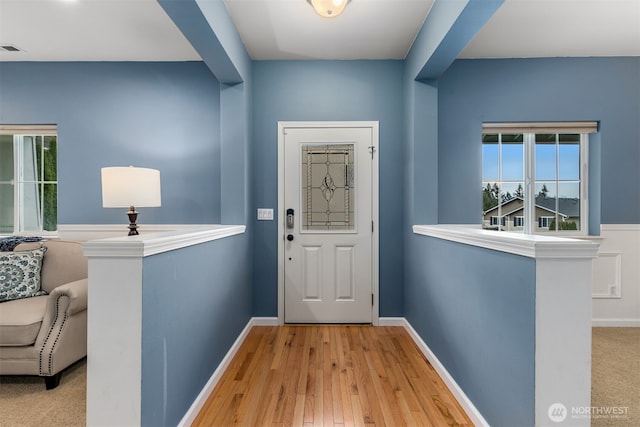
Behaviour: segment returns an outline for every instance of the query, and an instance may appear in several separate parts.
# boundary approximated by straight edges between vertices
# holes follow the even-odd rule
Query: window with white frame
[[[499,224],[503,226],[507,223],[506,222],[505,217],[493,216],[490,219],[490,225],[495,226]]]
[[[543,229],[543,228],[547,228],[547,229],[551,226],[555,219],[555,217],[553,216],[540,216],[542,217],[538,217],[538,228]]]
[[[484,124],[482,138],[482,179],[483,227],[503,231],[515,231],[527,233],[548,232],[588,233],[587,185],[588,143],[589,134],[597,130],[597,122],[574,122],[569,123],[514,123]],[[505,227],[504,223],[494,222],[493,217],[503,217],[506,213],[513,217],[513,227]]]
[[[58,191],[57,168],[57,131],[55,126],[16,126],[0,125],[0,234],[7,234],[52,231],[57,230],[57,195]]]
[[[514,219],[514,227],[524,227],[524,216],[515,216]]]

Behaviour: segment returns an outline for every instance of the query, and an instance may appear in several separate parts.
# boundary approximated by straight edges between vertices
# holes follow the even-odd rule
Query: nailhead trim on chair
[[[60,295],[55,302],[55,317],[52,323],[52,325],[46,337],[40,350],[40,375],[43,376],[51,375],[53,368],[53,364],[52,355],[58,342],[61,333],[64,328],[66,321],[68,317],[65,310],[65,315],[61,322],[60,328],[55,328],[55,327],[58,322],[60,311],[59,302],[60,298],[67,296],[63,295]],[[46,348],[50,341],[51,336],[51,332],[54,328],[58,330],[54,340],[48,353],[48,373],[43,372],[43,356]]]

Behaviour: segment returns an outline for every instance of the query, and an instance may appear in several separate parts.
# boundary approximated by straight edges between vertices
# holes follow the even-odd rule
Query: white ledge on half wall
[[[194,245],[244,233],[247,227],[243,225],[182,225],[173,230],[142,233],[136,236],[126,236],[106,238],[83,242],[83,248],[85,256],[90,257],[144,257]]]
[[[591,241],[571,238],[503,232],[481,229],[479,225],[458,225],[440,224],[438,225],[413,225],[413,233],[422,235],[484,248],[518,255],[537,259],[544,258],[596,258],[599,245]]]

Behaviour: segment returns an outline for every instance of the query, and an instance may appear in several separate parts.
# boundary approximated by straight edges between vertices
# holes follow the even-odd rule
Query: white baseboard
[[[249,321],[223,359],[205,385],[179,423],[177,427],[188,427],[192,424],[217,384],[220,380],[223,374],[230,364],[233,358],[246,338],[250,330],[254,324],[254,320],[252,317]]]
[[[225,371],[228,367],[253,326],[278,326],[278,317],[252,317],[249,321],[210,378],[178,425],[178,427],[187,427],[191,425],[204,405]]]
[[[277,326],[279,325],[278,318],[276,317],[253,317],[251,320],[252,323],[251,326]]]
[[[592,319],[592,327],[640,327],[640,319]]]
[[[380,317],[379,320],[379,326],[399,326],[404,327],[407,323],[406,319],[402,317]]]
[[[405,318],[401,318],[402,324],[416,344],[440,376],[445,384],[469,417],[475,426],[490,427],[489,423],[487,422],[446,369],[410,324]]]
[[[489,427],[487,422],[437,358],[405,318],[397,317],[380,317],[378,326],[399,326],[405,328],[420,350],[431,364],[470,418],[474,425],[478,426]],[[178,425],[178,427],[187,427],[191,425],[206,402],[208,398],[226,370],[253,326],[279,326],[278,317],[253,317],[247,324],[191,406]]]

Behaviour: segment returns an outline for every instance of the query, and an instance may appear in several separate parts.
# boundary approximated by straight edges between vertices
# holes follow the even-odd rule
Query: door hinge
[[[373,308],[374,305],[374,295],[372,292],[371,297],[371,304]]]
[[[375,231],[374,222],[372,219],[371,226],[372,224],[371,231],[373,234]]]
[[[370,146],[368,147],[371,155],[372,160],[374,158],[375,148],[375,146]]]

